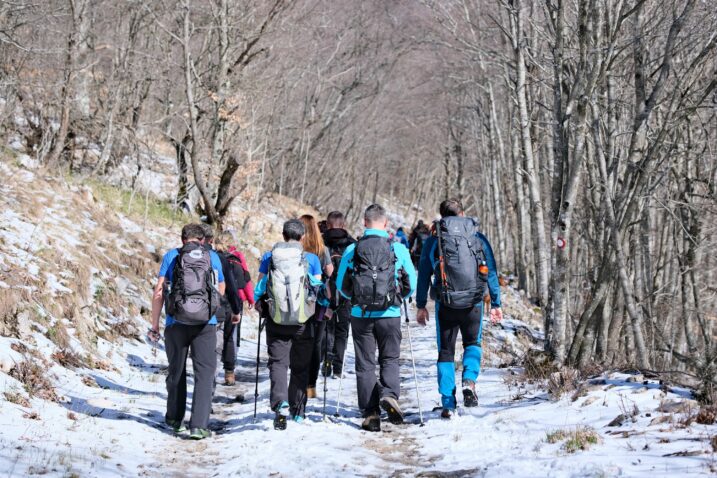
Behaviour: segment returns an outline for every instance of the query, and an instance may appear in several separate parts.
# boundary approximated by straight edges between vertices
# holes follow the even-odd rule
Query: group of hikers
[[[191,355],[194,373],[191,417],[189,423],[190,438],[201,439],[211,435],[208,428],[219,365],[224,367],[224,385],[234,385],[236,351],[244,302],[260,313],[257,345],[257,384],[261,331],[265,332],[270,382],[270,405],[274,415],[274,429],[285,430],[289,421],[300,423],[305,419],[307,399],[316,398],[318,375],[324,375],[324,414],[326,405],[326,376],[342,380],[349,331],[353,337],[358,406],[363,418],[361,429],[374,432],[380,431],[382,409],[392,424],[404,423],[404,413],[400,404],[400,368],[402,307],[408,322],[407,302],[416,292],[417,322],[425,326],[429,320],[428,296],[435,300],[438,354],[437,369],[442,418],[450,419],[457,407],[454,359],[456,340],[460,330],[464,347],[461,389],[465,408],[477,406],[476,381],[480,371],[484,295],[489,292],[490,320],[496,322],[502,319],[499,282],[493,252],[476,219],[465,216],[460,200],[448,198],[439,205],[440,218],[430,228],[420,220],[408,237],[402,229],[391,235],[385,208],[375,203],[364,210],[364,233],[357,241],[348,233],[343,213],[331,211],[323,222],[308,214],[285,222],[282,229],[283,239],[261,257],[256,285],[252,284],[245,257],[233,246],[234,238],[226,231],[215,238],[212,228],[204,224],[187,224],[181,231],[182,246],[164,254],[152,303],[152,324],[147,336],[153,343],[160,339],[159,317],[165,310],[165,346],[168,362],[166,424],[178,433],[187,431],[184,424],[187,396],[186,359]]]

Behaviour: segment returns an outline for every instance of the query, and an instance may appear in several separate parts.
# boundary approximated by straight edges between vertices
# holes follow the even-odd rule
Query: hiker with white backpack
[[[270,408],[275,412],[274,429],[285,430],[289,419],[299,422],[304,421],[310,366],[314,344],[315,324],[314,316],[322,286],[322,270],[319,258],[314,254],[305,252],[301,243],[306,228],[300,220],[294,218],[284,223],[282,232],[284,241],[278,243],[262,257],[257,284],[255,288],[256,308],[265,320],[266,341],[269,358],[268,365],[270,376]],[[291,377],[287,384],[287,374],[290,367]]]

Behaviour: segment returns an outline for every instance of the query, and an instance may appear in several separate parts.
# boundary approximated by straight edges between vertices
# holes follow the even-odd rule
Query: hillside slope
[[[347,352],[347,373],[343,380],[328,380],[328,422],[323,421],[321,399],[309,402],[307,422],[280,434],[271,428],[265,349],[262,342],[257,421],[252,419],[258,324],[254,315],[245,316],[239,355],[237,387],[218,386],[211,423],[215,437],[198,443],[175,436],[163,426],[166,358],[161,343],[155,348],[145,341],[150,293],[162,251],[174,246],[183,218],[157,208],[136,208],[115,199],[124,193],[70,179],[45,177],[10,160],[2,160],[0,172],[6,180],[0,186],[0,469],[8,476],[44,475],[49,476],[303,476],[308,473],[331,476],[671,476],[715,472],[710,442],[715,426],[702,424],[688,390],[665,388],[653,380],[621,374],[595,376],[558,400],[546,392],[543,381],[524,381],[522,369],[513,366],[530,348],[541,348],[540,318],[514,289],[503,288],[506,318],[502,325],[485,327],[485,369],[479,380],[480,407],[462,411],[452,421],[442,421],[433,409],[438,403],[435,381],[435,329],[410,323],[418,378],[414,380],[406,325],[402,353],[402,402],[408,413],[408,426],[384,425],[385,433],[368,435],[359,429],[352,347]],[[261,214],[255,214],[249,204],[237,203],[229,222],[253,260],[278,237],[282,220],[311,209],[284,198],[271,198],[261,204]],[[415,386],[419,391],[426,426],[420,428]],[[620,425],[605,427],[621,414]]]

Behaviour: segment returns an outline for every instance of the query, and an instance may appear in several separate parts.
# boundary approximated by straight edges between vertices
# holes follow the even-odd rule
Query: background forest
[[[48,0],[40,2],[0,0],[0,133],[4,144],[20,143],[49,174],[70,174],[123,182],[126,187],[157,194],[157,187],[141,175],[148,169],[167,166],[158,156],[174,158],[169,171],[176,179],[170,203],[202,214],[220,225],[234,200],[253,202],[258,214],[263,196],[274,192],[324,210],[342,209],[356,222],[366,204],[377,199],[411,208],[410,218],[433,219],[439,201],[452,195],[462,199],[470,214],[479,217],[497,253],[500,266],[543,312],[548,351],[560,362],[576,367],[632,367],[671,374],[673,380],[700,382],[706,399],[716,400],[717,229],[717,9],[714,0],[180,0]]]

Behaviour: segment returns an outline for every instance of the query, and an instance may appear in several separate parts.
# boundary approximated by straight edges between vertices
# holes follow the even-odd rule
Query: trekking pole
[[[328,322],[324,322],[324,356],[323,369],[322,371],[324,376],[323,383],[323,420],[326,421],[327,419],[326,412],[327,390],[328,392],[327,377],[328,373],[327,372],[326,362],[328,359]]]
[[[257,352],[256,365],[255,387],[254,400],[254,407],[253,422],[256,422],[257,410],[257,403],[259,394],[258,391],[259,371],[260,361],[260,346],[261,342],[262,320],[260,315],[258,322]]]
[[[412,344],[412,339],[409,319],[407,302],[404,298],[403,303],[406,317],[405,321],[407,325],[409,342],[411,358],[413,370],[417,401],[419,413],[420,423],[421,428],[425,425],[422,413],[422,410],[420,402],[420,397],[418,385],[417,374],[415,363],[414,354]]]
[[[347,341],[347,345],[344,349],[341,362],[342,366],[342,371],[339,380],[339,387],[337,400],[336,407],[336,411],[334,415],[336,417],[340,417],[339,408],[340,410],[340,403],[342,391],[342,385],[344,373],[346,353],[348,346],[348,339]]]

